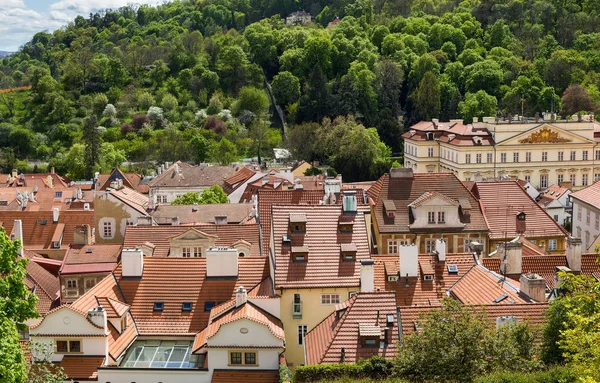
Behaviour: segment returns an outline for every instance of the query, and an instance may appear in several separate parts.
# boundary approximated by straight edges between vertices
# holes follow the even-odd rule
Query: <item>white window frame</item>
[[[428,211],[428,222],[429,224],[436,223],[436,212],[434,211]]]
[[[437,223],[440,224],[444,224],[445,222],[445,212],[443,211],[438,211],[437,216]]]
[[[513,152],[513,162],[518,163],[519,161],[519,152]]]
[[[302,316],[302,301],[301,294],[299,293],[294,293],[293,295],[292,308],[292,312],[293,316]]]
[[[576,185],[576,174],[571,174],[570,177],[570,181],[573,187],[577,186]]]
[[[75,298],[79,296],[79,292],[78,279],[69,278],[71,279],[65,279],[65,296],[68,298]],[[72,281],[74,285],[75,286],[69,286]]]
[[[297,328],[297,342],[299,346],[303,346],[304,344],[305,337],[308,331],[307,330],[308,326],[306,325],[298,325]]]
[[[546,174],[541,174],[540,177],[540,188],[544,189],[548,187],[548,175]]]
[[[193,250],[193,257],[202,257],[202,247],[198,246],[194,246],[192,250]]]
[[[588,174],[584,173],[583,175],[582,173],[582,186],[588,186]]]
[[[526,162],[531,162],[531,152],[526,152]]]
[[[388,239],[388,254],[399,254],[398,249],[399,251],[398,245],[398,241],[394,239],[390,239],[389,241]]]
[[[337,304],[341,303],[340,296],[340,294],[336,293],[327,293],[325,294],[321,294],[320,301],[321,301],[321,305],[328,305]]]
[[[548,249],[549,251],[553,251],[557,249],[557,240],[555,239],[549,239],[548,242]]]
[[[560,183],[564,182],[564,175],[562,174],[558,174],[557,178],[558,182],[559,186],[560,184]]]
[[[582,153],[582,160],[588,160],[588,151],[586,150],[585,149]]]
[[[97,277],[84,277],[84,291],[86,292],[88,291],[95,286],[98,282],[98,281]],[[93,285],[89,287],[87,287],[89,281],[93,281]]]
[[[542,162],[547,162],[548,154],[549,153],[545,151],[543,152],[542,153]]]
[[[432,239],[428,238],[430,239],[425,239],[425,250],[426,254],[431,254],[435,249],[435,239]]]
[[[481,164],[482,162],[482,155],[481,153],[477,153],[476,156],[476,162],[477,164]]]
[[[102,237],[105,238],[112,238],[114,237],[114,233],[113,226],[112,222],[108,221],[104,221],[102,224]]]
[[[487,153],[487,163],[492,163],[493,161],[493,157],[492,153]]]
[[[184,247],[182,247],[181,250],[182,257],[186,258],[190,258],[192,253],[192,248],[188,246]]]
[[[558,154],[558,161],[562,162],[563,160],[564,162],[564,153],[563,151],[559,151]]]

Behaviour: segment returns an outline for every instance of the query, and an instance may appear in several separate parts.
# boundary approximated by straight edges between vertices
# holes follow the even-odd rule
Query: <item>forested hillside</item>
[[[0,93],[0,170],[28,170],[26,160],[43,160],[74,178],[90,177],[93,170],[107,169],[126,160],[150,167],[150,161],[178,160],[228,163],[244,157],[271,156],[270,148],[282,145],[291,148],[298,158],[329,163],[347,179],[365,179],[375,177],[391,164],[390,153],[401,153],[400,134],[409,125],[421,119],[447,119],[523,112],[529,116],[551,109],[560,110],[563,93],[572,84],[584,86],[571,89],[577,109],[594,110],[600,101],[600,0],[473,0],[460,2],[444,0],[203,0],[171,1],[158,7],[126,7],[78,18],[64,28],[51,33],[39,32],[12,57],[0,60],[0,89],[32,85],[30,90]],[[304,26],[285,26],[285,16],[300,9],[313,14],[315,22]],[[288,124],[287,139],[282,143],[283,129],[264,86],[266,78]]]

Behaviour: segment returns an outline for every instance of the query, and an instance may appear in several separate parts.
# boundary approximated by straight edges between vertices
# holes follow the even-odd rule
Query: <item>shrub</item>
[[[500,373],[495,373],[479,377],[475,379],[474,383],[574,383],[580,381],[580,377],[573,371],[565,367],[555,367],[545,371],[529,373],[508,373],[504,372]]]
[[[131,125],[136,129],[134,130],[139,130],[143,128],[144,126],[150,122],[149,118],[144,114],[140,114],[133,116]]]
[[[305,383],[318,382],[324,380],[332,380],[345,377],[354,378],[359,378],[363,377],[362,366],[354,364],[339,364],[335,365],[331,364],[300,366],[295,369],[293,379],[294,383]]]
[[[220,134],[224,133],[227,129],[227,125],[222,121],[218,118],[213,116],[209,116],[204,124],[204,128],[212,130],[215,134]]]
[[[136,131],[136,128],[130,123],[125,123],[121,125],[121,134],[124,136],[128,134],[128,133],[132,133]]]

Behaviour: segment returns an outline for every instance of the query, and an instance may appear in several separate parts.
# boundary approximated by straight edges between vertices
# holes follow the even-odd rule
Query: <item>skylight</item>
[[[192,311],[193,304],[191,303],[193,302],[183,302],[182,305],[182,311]]]
[[[162,312],[164,307],[164,303],[162,302],[154,302],[154,304],[153,311],[157,311]]]
[[[199,355],[192,355],[192,341],[175,341],[145,340],[138,340],[133,343],[122,362],[120,367],[129,368],[196,368],[199,364]]]
[[[458,273],[458,268],[456,264],[448,264],[447,267],[449,273],[454,273],[454,274]]]

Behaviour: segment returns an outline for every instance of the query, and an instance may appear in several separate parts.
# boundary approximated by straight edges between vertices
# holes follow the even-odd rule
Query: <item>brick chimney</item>
[[[575,272],[581,272],[582,256],[582,243],[581,239],[569,236],[567,240],[567,247],[566,252],[567,262],[570,269]]]
[[[541,303],[546,301],[546,283],[544,279],[539,275],[534,273],[527,273],[521,275],[520,280],[520,288],[521,292],[537,302]]]

